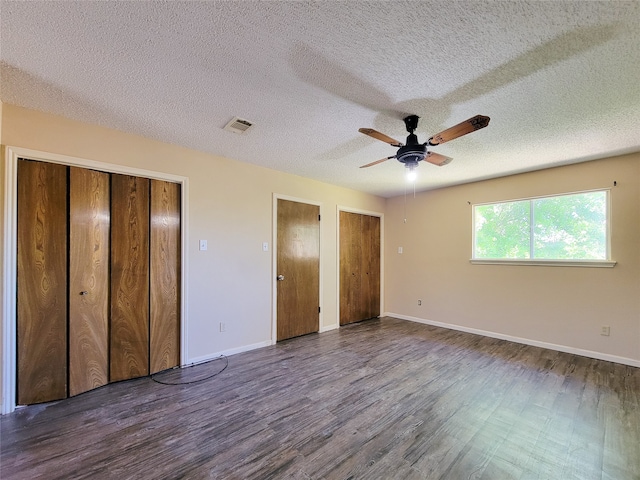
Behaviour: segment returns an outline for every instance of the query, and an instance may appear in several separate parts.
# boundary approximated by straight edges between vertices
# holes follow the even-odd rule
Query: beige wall
[[[386,281],[385,304],[387,312],[420,321],[443,323],[457,328],[525,339],[530,342],[557,345],[568,351],[595,352],[602,358],[622,358],[640,366],[640,153],[534,172],[458,186],[419,194],[406,200],[406,224],[404,196],[392,199],[387,202],[385,237],[386,245]],[[612,258],[619,263],[613,268],[550,267],[537,266],[470,265],[472,238],[472,204],[608,187],[611,187],[612,229]],[[611,335],[607,337],[599,335],[602,324],[611,326]],[[398,246],[403,246],[404,254],[398,254]],[[419,298],[423,306],[416,305]]]
[[[5,104],[0,104],[0,144],[189,177],[188,259],[188,361],[270,342],[271,334],[272,300],[272,201],[274,193],[322,203],[322,330],[337,326],[337,289],[336,206],[384,213],[385,311],[406,318],[560,347],[640,365],[640,161],[640,153],[442,189],[411,196],[386,199],[148,139]],[[471,209],[469,203],[478,203],[612,186],[612,256],[619,263],[613,268],[471,265]],[[208,239],[208,252],[197,251],[198,239]],[[611,326],[611,337],[599,336],[601,324]],[[228,330],[220,334],[218,324],[224,320]],[[263,241],[269,242],[270,252],[262,252]],[[400,245],[405,253],[396,253]]]
[[[188,177],[189,181],[188,254],[188,360],[267,342],[271,340],[272,294],[272,210],[274,193],[321,203],[322,295],[322,330],[337,326],[337,282],[336,217],[337,205],[384,213],[385,199],[288,174],[179,147],[112,130],[5,104],[2,113],[2,144]],[[198,239],[208,239],[208,252],[199,252]],[[219,332],[219,324],[224,320],[227,332]],[[262,252],[262,244],[269,241],[269,252]]]

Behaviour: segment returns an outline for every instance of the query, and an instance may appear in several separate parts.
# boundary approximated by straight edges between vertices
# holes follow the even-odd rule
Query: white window
[[[473,210],[473,263],[556,264],[572,264],[602,266],[613,266],[616,262],[611,262],[609,243],[609,190],[601,190],[496,203],[474,205]]]

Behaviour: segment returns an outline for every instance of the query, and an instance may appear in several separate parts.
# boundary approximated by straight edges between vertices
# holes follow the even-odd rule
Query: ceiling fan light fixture
[[[406,173],[406,177],[409,182],[414,182],[417,178],[417,171],[416,169],[418,165],[418,162],[416,161],[417,162],[405,163],[406,170],[407,169]]]

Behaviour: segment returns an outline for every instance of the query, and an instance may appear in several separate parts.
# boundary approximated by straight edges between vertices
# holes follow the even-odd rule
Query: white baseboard
[[[498,333],[474,328],[434,321],[426,319],[389,312],[385,312],[383,316],[387,316],[419,323],[485,336],[537,347],[598,359],[640,368],[640,360],[633,359],[614,355],[550,343]]]
[[[213,360],[222,356],[229,356],[273,345],[277,342],[271,340],[257,343],[217,352],[194,358],[188,359],[182,367],[200,364]],[[323,333],[329,331],[339,328],[337,324],[332,325],[326,326],[320,328],[319,333]]]
[[[332,325],[320,327],[319,333],[323,333],[329,331],[334,330],[338,328],[338,324],[334,324]]]
[[[186,362],[182,367],[194,365],[207,362],[213,360],[222,356],[231,356],[236,354],[245,352],[265,347],[272,345],[272,341],[266,341],[248,345],[247,345],[218,352],[209,354],[202,356],[189,359]]]

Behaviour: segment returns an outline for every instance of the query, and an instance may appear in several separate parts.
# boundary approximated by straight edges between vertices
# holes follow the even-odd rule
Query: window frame
[[[611,259],[611,231],[612,227],[611,202],[611,188],[594,189],[545,195],[525,197],[498,201],[475,203],[471,205],[472,226],[471,258],[469,263],[481,265],[499,265],[554,266],[591,267],[613,268],[617,262]],[[530,201],[529,211],[530,229],[529,245],[531,257],[533,254],[533,231],[535,227],[533,212],[533,201],[548,198],[555,198],[564,196],[584,194],[594,192],[604,192],[606,196],[606,259],[539,259],[533,258],[525,259],[495,258],[476,258],[476,207],[481,206],[524,201]]]

